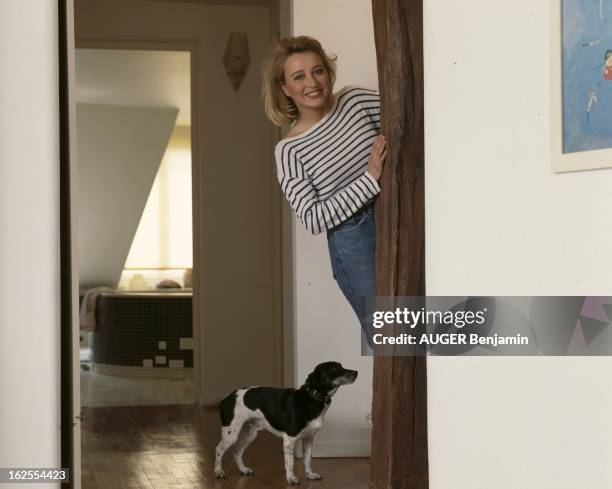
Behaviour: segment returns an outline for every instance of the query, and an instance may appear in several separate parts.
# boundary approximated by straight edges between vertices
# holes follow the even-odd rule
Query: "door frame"
[[[81,39],[77,38],[75,43],[76,49],[136,50],[145,51],[171,51],[190,52],[190,92],[191,124],[190,128],[191,150],[192,211],[192,228],[193,238],[192,242],[193,270],[192,320],[193,342],[193,381],[196,387],[195,394],[197,403],[200,399],[201,363],[200,350],[201,332],[199,327],[200,321],[199,296],[201,288],[199,254],[195,251],[200,249],[201,241],[201,234],[199,224],[200,213],[199,168],[200,143],[197,136],[199,129],[199,124],[197,107],[198,83],[197,75],[198,63],[198,46],[196,42],[184,42],[149,40],[123,40]],[[73,242],[73,251],[77,242]]]
[[[60,103],[68,106],[59,124],[66,124],[66,158],[70,160],[61,178],[63,199],[62,218],[70,221],[70,232],[64,235],[63,252],[68,251],[70,255],[62,266],[62,274],[65,278],[62,287],[66,294],[70,294],[71,303],[70,326],[70,336],[71,348],[65,347],[61,358],[70,357],[62,374],[63,403],[71,405],[62,410],[64,419],[69,415],[72,419],[73,433],[70,440],[62,440],[62,466],[71,468],[71,487],[80,487],[81,471],[81,438],[80,429],[81,401],[80,390],[79,331],[78,220],[76,198],[77,181],[76,134],[76,84],[75,63],[76,49],[111,49],[161,51],[178,51],[190,53],[191,157],[192,196],[193,268],[192,324],[193,332],[193,380],[195,387],[195,402],[199,403],[201,384],[201,342],[199,296],[201,290],[199,254],[195,252],[201,245],[201,233],[198,225],[200,214],[199,166],[200,144],[197,136],[199,128],[197,105],[198,87],[198,55],[196,42],[164,42],[148,40],[127,40],[123,41],[92,39],[74,39],[74,30],[71,37],[68,33],[67,59],[67,72],[65,93],[60,95]],[[70,384],[69,388],[64,384]]]
[[[153,38],[76,38],[75,29],[74,0],[59,0],[60,69],[66,70],[65,80],[60,77],[60,105],[67,107],[61,115],[60,126],[66,125],[65,163],[66,169],[61,177],[62,193],[65,203],[60,214],[70,225],[62,245],[62,252],[68,262],[62,263],[62,297],[66,296],[70,306],[62,310],[62,332],[68,334],[70,343],[62,343],[62,362],[66,357],[70,362],[62,371],[62,416],[72,424],[71,438],[62,438],[62,466],[71,468],[71,487],[80,487],[81,471],[80,395],[78,273],[76,182],[76,103],[75,56],[77,48],[185,51],[190,52],[192,121],[191,128],[193,231],[193,289],[194,359],[193,375],[197,394],[196,403],[203,404],[205,396],[202,390],[203,366],[202,349],[204,332],[200,323],[203,317],[202,302],[204,264],[198,250],[203,246],[202,231],[199,226],[202,194],[200,182],[203,147],[198,137],[204,121],[200,120],[199,103],[205,81],[198,73],[202,47],[198,38],[167,39]],[[273,209],[275,234],[274,239],[276,256],[273,273],[280,278],[275,296],[275,347],[278,363],[274,373],[277,384],[294,385],[293,304],[291,287],[292,238],[291,225],[287,222],[283,196],[275,186]],[[279,0],[267,0],[263,2],[270,7],[270,40],[277,39],[279,35]],[[281,134],[278,130],[272,136],[272,147]],[[249,0],[237,0],[236,4],[249,4]],[[66,58],[62,62],[62,52]]]
[[[193,283],[192,311],[193,344],[193,378],[196,388],[196,402],[200,397],[201,364],[200,351],[201,332],[198,326],[200,318],[199,302],[199,295],[201,288],[199,272],[201,265],[198,261],[200,256],[194,251],[200,249],[201,237],[199,226],[200,209],[199,174],[199,142],[197,136],[199,128],[197,105],[198,82],[197,77],[198,62],[197,43],[148,40],[122,40],[80,39],[76,38],[75,49],[100,49],[123,50],[160,51],[177,51],[190,53],[190,96],[191,118],[191,169],[192,191],[192,217]],[[77,243],[73,242],[73,249]],[[73,183],[73,191],[75,187]]]

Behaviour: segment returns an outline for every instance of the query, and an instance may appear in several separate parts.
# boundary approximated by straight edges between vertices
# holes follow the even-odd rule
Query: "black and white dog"
[[[331,402],[331,398],[340,386],[353,383],[358,375],[357,371],[344,369],[339,362],[326,362],[318,365],[299,389],[286,388],[254,387],[241,388],[233,392],[220,403],[221,429],[222,438],[216,448],[214,471],[216,477],[225,477],[222,467],[222,458],[227,449],[236,444],[234,457],[240,473],[244,475],[252,475],[253,471],[244,464],[243,455],[246,448],[256,438],[258,431],[265,429],[283,438],[285,468],[287,481],[291,484],[297,484],[301,481],[294,473],[294,454],[296,441],[302,440],[306,478],[310,480],[318,480],[322,477],[312,470],[311,463],[313,436],[322,426],[324,416]]]

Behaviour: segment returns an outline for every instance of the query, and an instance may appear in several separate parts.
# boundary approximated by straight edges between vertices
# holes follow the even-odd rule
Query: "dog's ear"
[[[319,384],[319,376],[316,369],[314,371],[309,374],[305,382],[305,385],[310,386],[314,386]]]

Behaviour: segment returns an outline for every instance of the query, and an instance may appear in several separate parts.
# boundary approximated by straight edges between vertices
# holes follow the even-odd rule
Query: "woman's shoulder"
[[[380,98],[377,91],[359,86],[350,85],[342,88],[336,95],[338,106],[338,110],[341,112],[347,111],[357,106],[363,108],[375,107],[380,105]]]
[[[281,138],[277,143],[275,148],[277,153],[288,143],[296,138],[301,135],[304,131],[300,130],[299,128],[291,127]]]
[[[379,95],[378,91],[364,87],[355,85],[349,85],[345,86],[337,92],[336,97],[339,98],[348,95],[355,96],[378,97]]]
[[[299,133],[293,134],[293,136],[290,131],[279,141],[278,141],[275,147],[275,155],[277,162],[288,157],[293,159],[295,156],[292,151],[285,151],[285,149],[289,148],[288,144],[293,140],[293,138],[299,135]]]

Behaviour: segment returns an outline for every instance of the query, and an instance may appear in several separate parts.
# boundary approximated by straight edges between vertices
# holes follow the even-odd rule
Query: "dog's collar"
[[[320,402],[322,402],[326,404],[330,404],[331,402],[331,397],[325,393],[320,392],[313,388],[309,386],[305,386],[304,388],[307,393],[314,399]]]

